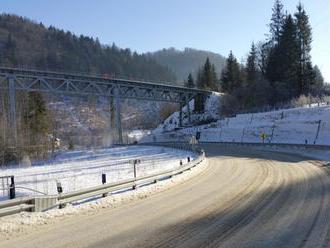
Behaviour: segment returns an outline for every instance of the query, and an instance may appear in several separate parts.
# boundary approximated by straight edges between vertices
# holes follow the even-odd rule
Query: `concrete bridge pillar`
[[[9,106],[9,123],[10,135],[9,142],[10,146],[15,147],[17,146],[17,128],[16,109],[16,99],[15,84],[15,80],[13,76],[8,76],[7,80],[8,82],[8,86]]]
[[[114,97],[109,97],[109,131],[112,137],[114,137],[114,131],[116,127],[115,124],[115,114],[114,101]]]
[[[188,123],[189,124],[191,124],[191,114],[189,100],[187,100],[186,103],[187,109]]]
[[[118,137],[117,143],[121,144],[123,143],[122,131],[121,120],[121,109],[120,100],[119,89],[117,86],[114,90],[115,102],[114,101],[115,111],[115,120]]]
[[[183,125],[183,115],[182,110],[183,106],[182,102],[180,102],[180,106],[179,117],[179,127],[182,127]]]

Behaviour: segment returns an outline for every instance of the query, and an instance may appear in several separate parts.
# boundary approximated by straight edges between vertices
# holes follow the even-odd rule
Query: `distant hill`
[[[120,77],[127,77],[137,79],[146,79],[152,81],[167,81],[172,82],[176,80],[174,73],[166,67],[159,64],[149,56],[138,54],[128,49],[121,49],[114,45],[102,45],[98,40],[82,35],[78,36],[53,27],[46,27],[41,23],[37,23],[26,18],[21,17],[14,15],[0,14],[0,65],[11,66],[19,66],[38,69],[85,73],[98,74],[105,74]]]
[[[165,49],[151,53],[148,53],[149,57],[156,60],[160,64],[166,66],[174,72],[177,78],[181,82],[186,79],[189,73],[196,74],[198,69],[205,63],[207,57],[209,57],[210,61],[215,65],[218,76],[219,76],[223,67],[224,67],[226,58],[223,56],[216,53],[210,52],[208,51],[198,50],[190,48],[186,48],[182,51],[174,48],[168,48],[170,49]]]

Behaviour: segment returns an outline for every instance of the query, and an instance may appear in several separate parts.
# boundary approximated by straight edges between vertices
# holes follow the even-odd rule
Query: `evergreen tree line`
[[[240,64],[230,50],[225,66],[219,79],[218,79],[213,66],[207,58],[204,66],[199,70],[195,81],[190,73],[185,86],[211,90],[219,90],[227,94],[226,96],[227,104],[232,112],[236,112],[240,110],[249,111],[265,106],[275,106],[289,101],[302,95],[308,96],[309,95],[318,96],[323,93],[324,85],[324,81],[321,73],[318,67],[313,65],[310,53],[312,46],[312,29],[309,22],[309,18],[301,3],[298,4],[296,11],[293,16],[284,11],[284,7],[280,0],[275,0],[271,20],[269,27],[270,31],[266,40],[257,44],[252,43],[251,48],[247,57],[245,64]]]

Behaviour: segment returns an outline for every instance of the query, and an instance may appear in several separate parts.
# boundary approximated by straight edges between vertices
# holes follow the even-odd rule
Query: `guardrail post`
[[[104,173],[102,173],[102,183],[103,185],[106,184],[106,174]],[[109,195],[106,193],[105,193],[101,196],[106,197]]]
[[[60,196],[63,192],[63,188],[61,184],[61,182],[57,182],[56,184],[57,188],[57,191]],[[65,204],[59,204],[59,209],[61,209],[65,207]]]
[[[137,164],[142,162],[140,161],[142,160],[136,159],[129,161],[133,164],[134,180],[135,182],[132,188],[133,188],[133,190],[137,188],[136,182],[137,178]]]
[[[9,188],[9,199],[15,199],[16,195],[15,183],[14,176],[11,176],[11,182]]]
[[[136,160],[135,160],[133,165],[134,167],[134,181],[135,181],[133,186],[133,190],[135,190],[137,187],[136,183],[137,175]]]

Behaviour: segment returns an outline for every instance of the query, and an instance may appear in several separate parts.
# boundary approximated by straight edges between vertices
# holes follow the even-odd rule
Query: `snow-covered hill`
[[[155,130],[141,141],[150,141],[155,140],[159,141],[182,140],[188,140],[199,131],[201,136],[200,141],[237,142],[262,142],[261,135],[264,134],[265,142],[270,143],[281,143],[304,144],[315,144],[330,145],[330,106],[324,106],[316,107],[309,107],[297,108],[275,111],[261,113],[239,114],[235,117],[222,119],[209,124],[190,127],[178,130],[174,130],[173,126],[166,125],[166,122]],[[175,118],[175,116],[172,116],[168,119]]]
[[[182,107],[183,117],[183,125],[186,126],[197,125],[201,123],[209,123],[216,120],[220,118],[220,104],[221,94],[215,92],[209,96],[206,100],[205,105],[205,113],[201,114],[198,113],[194,113],[194,100],[191,100],[189,103],[191,114],[191,123],[188,122],[187,106]],[[154,134],[161,133],[173,130],[179,128],[179,110],[171,115],[153,131]]]

